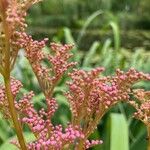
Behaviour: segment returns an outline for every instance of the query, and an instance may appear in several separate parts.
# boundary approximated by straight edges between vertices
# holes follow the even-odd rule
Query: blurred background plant
[[[91,0],[67,0],[45,0],[45,1],[36,5],[29,10],[29,14],[27,18],[28,24],[29,24],[28,31],[36,39],[40,39],[46,36],[50,38],[51,41],[66,43],[74,43],[75,45],[73,51],[74,55],[73,60],[79,62],[78,66],[83,69],[88,70],[97,66],[104,66],[106,69],[105,74],[109,75],[114,73],[115,68],[119,68],[122,70],[126,70],[133,67],[141,71],[150,73],[150,17],[149,19],[150,9],[149,0]],[[146,139],[146,128],[142,123],[132,118],[132,115],[135,110],[129,104],[119,103],[104,116],[97,129],[91,136],[93,138],[100,138],[104,140],[104,144],[92,148],[92,150],[145,150],[147,142]],[[43,101],[44,97],[40,90],[35,77],[27,60],[25,59],[23,50],[21,50],[19,54],[16,66],[13,73],[17,78],[21,80],[24,85],[22,92],[30,91],[32,89],[37,94],[34,100],[35,108],[46,107]],[[54,124],[61,123],[65,126],[70,118],[70,113],[68,104],[64,96],[62,96],[63,91],[67,90],[66,84],[64,86],[64,81],[69,80],[66,75],[59,84],[59,85],[55,90],[55,95],[59,101],[59,108],[53,119]],[[9,140],[13,137],[14,133],[10,128],[7,121],[4,121],[0,114],[0,150],[6,149],[11,150],[15,149],[15,147],[9,145]],[[141,87],[150,90],[150,83],[141,82],[133,88]],[[29,132],[27,130],[27,139],[32,139]],[[45,50],[46,51],[50,50],[49,49],[48,45]]]

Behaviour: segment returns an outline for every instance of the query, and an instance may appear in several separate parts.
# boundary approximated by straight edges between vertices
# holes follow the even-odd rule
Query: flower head
[[[135,92],[133,93],[135,97],[139,102],[133,101],[129,101],[129,102],[136,110],[135,114],[134,112],[134,117],[137,119],[142,121],[145,125],[150,126],[150,91],[145,91],[142,89],[138,89],[133,91]]]
[[[72,78],[72,81],[68,83],[70,91],[66,93],[66,95],[70,104],[71,109],[72,113],[72,120],[73,124],[78,125],[80,125],[84,130],[84,132],[87,137],[93,132],[102,116],[113,106],[120,101],[128,101],[130,96],[129,95],[131,92],[132,85],[140,80],[149,80],[150,76],[141,72],[136,71],[135,69],[131,69],[127,72],[125,72],[118,70],[116,71],[116,75],[112,76],[100,77],[99,74],[100,73],[105,69],[102,68],[98,68],[92,70],[88,72],[83,70],[74,70],[73,73],[70,73],[70,77]]]

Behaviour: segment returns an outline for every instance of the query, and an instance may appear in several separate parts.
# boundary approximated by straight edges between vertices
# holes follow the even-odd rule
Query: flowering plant
[[[87,71],[75,69],[68,69],[75,67],[77,63],[69,61],[72,56],[70,51],[74,45],[63,45],[54,43],[50,43],[51,53],[44,53],[43,49],[46,45],[47,39],[40,41],[33,40],[32,37],[25,32],[27,26],[25,22],[26,12],[31,5],[40,1],[41,0],[0,0],[0,67],[0,71],[5,83],[0,85],[0,110],[5,118],[11,121],[18,137],[18,141],[12,141],[20,150],[50,150],[73,149],[78,150],[87,149],[98,144],[102,144],[102,140],[88,140],[88,138],[97,126],[100,120],[107,111],[118,102],[123,101],[129,102],[138,110],[135,114],[136,118],[142,120],[149,128],[149,103],[147,93],[140,90],[133,93],[131,89],[133,84],[141,80],[150,80],[150,75],[139,72],[134,69],[124,72],[117,69],[115,76],[100,76],[100,73],[104,71],[104,67],[99,67],[90,71]],[[45,101],[47,105],[47,109],[41,108],[38,112],[34,107],[32,100],[35,92],[32,91],[23,95],[21,99],[17,100],[17,95],[23,85],[18,80],[11,76],[11,72],[15,64],[19,49],[25,49],[26,57],[32,67],[32,69],[36,76],[41,89],[45,97]],[[62,77],[67,71],[71,80],[66,83],[69,88],[68,92],[64,93],[69,103],[72,114],[72,118],[64,130],[61,124],[53,126],[52,118],[58,107],[57,100],[54,96],[54,90]],[[24,138],[23,133],[23,128],[26,124],[36,138],[34,140],[27,143]],[[130,101],[130,94],[135,94],[142,102],[140,107],[134,102]]]

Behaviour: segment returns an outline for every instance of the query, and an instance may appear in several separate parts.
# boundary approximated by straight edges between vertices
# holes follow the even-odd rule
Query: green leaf
[[[139,62],[139,61],[141,58],[142,53],[143,53],[145,52],[141,49],[136,50],[132,55],[131,66],[131,67],[135,68],[136,66],[137,70],[139,68],[138,66],[140,65]],[[144,61],[144,58],[141,59]],[[138,67],[138,68],[137,68],[137,67]]]
[[[56,95],[56,99],[59,105],[64,105],[69,106],[69,104],[65,96],[58,94]]]
[[[74,44],[74,46],[72,50],[72,52],[74,55],[73,59],[74,57],[74,61],[79,62],[81,57],[81,55],[79,53],[78,48],[75,41],[73,37],[70,29],[66,27],[63,29],[65,38],[67,44]]]
[[[46,108],[46,104],[42,102],[42,99],[45,99],[45,97],[43,93],[39,93],[39,94],[33,97],[33,100],[34,104],[39,104],[41,107]]]
[[[69,104],[66,98],[65,97],[65,96],[58,94],[56,95],[56,99],[58,103],[59,107],[55,113],[53,119],[53,123],[56,124],[62,124],[63,127],[65,127],[70,119],[71,117],[71,113],[69,109]]]
[[[84,26],[83,26],[81,31],[78,37],[77,42],[78,46],[80,44],[81,40],[84,35],[87,28],[95,18],[103,13],[101,10],[99,10],[93,13],[93,14],[89,16],[85,22]]]
[[[5,119],[3,118],[1,112],[0,114],[0,138],[2,141],[6,141],[4,140],[8,139],[9,135],[8,134],[9,125]]]
[[[113,52],[110,48],[107,55],[107,56],[102,63],[102,66],[107,67],[105,68],[111,69],[110,66],[111,64],[112,66],[112,62],[113,56],[112,54]]]
[[[120,39],[119,28],[116,22],[112,21],[108,24],[112,27],[112,28],[114,36],[114,46],[116,53],[119,51],[120,47]]]
[[[93,57],[96,52],[97,48],[100,46],[100,42],[96,41],[92,44],[91,48],[90,48],[88,53],[87,53],[83,62],[83,67],[85,67],[89,66],[91,61]]]
[[[116,114],[114,113],[110,115],[110,150],[129,150],[129,146],[128,131],[128,125],[124,115],[120,114]]]
[[[17,139],[17,137],[16,136],[12,136],[14,137],[10,138],[4,142],[5,143],[0,146],[0,150],[18,150],[18,148],[9,142],[12,141],[10,140]],[[29,133],[24,133],[25,140],[28,142],[32,141],[36,138],[35,137],[32,133],[27,132]]]
[[[101,57],[106,56],[112,42],[111,39],[107,39],[104,43],[101,49]]]
[[[147,146],[147,141],[146,139],[147,135],[147,131],[146,126],[141,122],[136,121],[138,120],[133,120],[132,118],[132,123],[130,125],[130,140],[131,138],[130,146],[130,150],[145,150]]]
[[[69,43],[75,44],[76,44],[76,43],[73,37],[70,29],[66,27],[64,28],[63,29],[65,37],[66,43],[68,43],[71,44]],[[76,47],[76,46],[75,45],[75,47]]]

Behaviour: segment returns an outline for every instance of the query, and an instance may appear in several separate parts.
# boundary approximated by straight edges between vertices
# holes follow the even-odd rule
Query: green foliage
[[[74,55],[74,57],[72,59],[77,62],[79,62],[81,58],[81,56],[79,55],[75,55],[79,52],[78,49],[77,44],[76,43],[69,28],[66,28],[66,26],[63,30],[63,31],[65,37],[65,41],[67,44],[72,43],[74,44],[74,48],[73,48],[72,52]]]
[[[109,38],[102,44],[102,42],[100,45],[100,41],[98,41],[94,42],[89,50],[83,55],[79,49],[79,46],[77,47],[75,39],[72,34],[70,29],[68,28],[64,28],[63,31],[64,31],[62,35],[61,34],[61,38],[63,37],[67,43],[71,43],[73,42],[75,43],[75,47],[73,51],[75,55],[74,60],[78,62],[80,62],[82,59],[82,63],[80,65],[81,68],[84,68],[96,66],[103,66],[109,71],[105,73],[107,74],[114,73],[112,72],[116,69],[114,68],[119,68],[123,70],[125,70],[131,67],[133,67],[137,69],[138,70],[148,72],[150,71],[149,66],[149,62],[150,60],[148,58],[150,54],[150,53],[141,48],[134,51],[133,51],[126,49],[120,47],[121,43],[118,25],[113,21],[112,21],[108,24],[111,26],[114,36],[113,40]],[[84,30],[82,28],[81,32]],[[78,36],[80,37],[81,34]],[[57,39],[60,40],[62,39]],[[111,44],[114,43],[113,45]]]
[[[104,0],[106,1],[88,0],[48,0],[39,5],[36,5],[30,10],[32,14],[28,19],[29,23],[35,26],[39,25],[51,27],[50,25],[55,26],[59,26],[66,25],[77,28],[82,27],[78,35],[74,36],[71,29],[67,27],[63,27],[61,30],[61,36],[58,34],[54,39],[54,41],[62,41],[66,43],[74,43],[73,51],[74,55],[73,60],[79,62],[79,67],[87,70],[97,66],[104,66],[107,70],[104,74],[113,74],[115,69],[119,68],[126,71],[128,68],[133,67],[141,71],[150,72],[150,52],[145,50],[144,48],[137,48],[133,50],[121,47],[120,27],[116,21],[122,14],[123,18],[122,24],[126,24],[124,22],[125,15],[130,20],[127,24],[127,26],[134,26],[138,19],[144,14],[144,19],[148,20],[149,9],[148,0],[139,1],[126,1]],[[134,110],[132,109],[127,111],[126,108],[129,106],[122,104],[118,105],[105,116],[102,120],[99,128],[90,136],[96,138],[104,138],[104,144],[91,149],[96,150],[129,150],[129,143],[130,145],[130,150],[140,150],[146,148],[146,130],[143,124],[130,118]],[[27,60],[24,57],[23,51],[19,56],[13,74],[18,79],[23,82],[24,88],[20,91],[23,93],[32,90],[36,93],[36,95],[33,100],[36,108],[46,107],[43,94],[40,93],[41,90],[38,85],[35,76],[32,71]],[[58,101],[59,107],[59,111],[57,111],[53,119],[53,123],[56,124],[61,123],[64,127],[71,117],[68,104],[66,98],[61,93],[68,90],[67,89],[63,82],[69,79],[66,75],[59,84],[59,85],[55,90],[55,96]],[[109,37],[103,41],[99,41],[97,40],[92,43],[89,49],[81,51],[81,44],[88,44],[82,40],[89,28],[96,27],[99,29],[104,22],[106,23],[103,27],[111,29],[113,33],[113,38]],[[4,120],[0,113],[0,150],[11,150],[16,149],[9,142],[13,137],[14,133],[9,127],[9,123]],[[136,87],[143,87],[150,90],[150,84],[143,82],[136,85]],[[33,140],[33,135],[30,133],[25,133],[28,139]],[[130,13],[126,13],[125,6],[131,8]],[[139,18],[135,18],[136,13],[139,13]],[[39,16],[36,20],[31,16],[38,16]],[[109,120],[106,127],[104,121]],[[118,18],[114,20],[114,13]],[[139,7],[140,12],[135,12]],[[133,24],[129,22],[135,20]],[[147,35],[145,39],[149,39]],[[112,9],[114,12],[110,12]],[[118,10],[119,14],[116,14]],[[49,48],[45,49],[49,51]]]
[[[117,24],[114,22],[112,21],[109,23],[112,28],[114,36],[114,48],[116,53],[119,51],[120,47],[120,38],[119,29],[117,28],[119,28]]]
[[[0,150],[5,150],[3,149],[8,150],[19,150],[16,148],[17,147],[10,143],[11,140],[14,140],[18,137],[14,136],[8,139],[0,146]],[[27,142],[33,141],[35,138],[33,134],[31,133],[27,133],[29,132],[25,133],[24,132],[24,136]]]
[[[84,68],[89,66],[91,61],[93,58],[96,52],[96,51],[100,45],[101,44],[97,41],[95,41],[92,45],[85,57],[84,61],[83,59],[83,64]]]
[[[147,135],[146,131],[146,127],[140,122],[133,120],[132,120],[129,125],[130,125],[130,133],[129,135],[131,143],[130,146],[130,150],[139,150],[143,149],[143,150],[145,149],[146,150],[147,143],[146,138],[147,137],[146,133]]]
[[[2,114],[0,114],[0,143],[3,142],[5,142],[9,137],[9,132],[10,128],[7,121],[3,119]]]
[[[105,12],[109,12],[113,14],[117,17],[120,22],[122,28],[140,28],[149,29],[150,21],[149,17],[150,9],[149,0],[116,0],[91,0],[79,0],[45,0],[45,2],[33,7],[30,11],[31,11],[30,23],[36,25],[35,22],[42,25],[50,27],[60,27],[64,25],[67,26],[71,27],[75,27],[77,28],[82,26],[85,18],[95,12],[101,10]],[[94,27],[99,27],[99,25],[102,25],[105,21],[105,17],[95,21],[92,25]],[[36,20],[31,18],[33,17],[31,16],[36,16],[38,15],[39,16]],[[123,18],[121,17],[124,16]]]
[[[84,35],[87,28],[91,23],[91,21],[92,23],[94,19],[98,16],[102,14],[102,10],[101,12],[100,10],[95,12],[87,18],[83,26],[79,35],[77,39],[77,43],[80,44],[81,40]]]
[[[96,41],[93,43],[88,51],[81,52],[77,46],[75,38],[73,37],[70,28],[64,28],[61,36],[64,36],[65,42],[68,43],[75,43],[75,46],[73,50],[75,57],[72,59],[79,62],[79,67],[88,70],[95,66],[102,66],[106,67],[107,72],[106,70],[105,74],[114,74],[114,69],[119,67],[120,69],[125,70],[131,67],[135,68],[142,71],[149,72],[150,70],[149,65],[150,61],[149,59],[150,53],[142,49],[136,49],[135,51],[131,51],[120,47],[120,38],[118,28],[113,22],[114,30],[116,38],[111,39],[109,38],[103,43],[99,41]],[[128,105],[120,104],[116,106],[115,105],[114,109],[109,112],[102,120],[100,126],[105,126],[104,120],[110,120],[105,130],[104,127],[98,128],[92,136],[92,138],[101,138],[104,140],[104,144],[100,146],[97,146],[92,149],[97,150],[99,149],[104,150],[109,150],[111,144],[111,150],[118,147],[119,150],[119,146],[123,146],[125,150],[129,149],[128,140],[130,139],[130,150],[136,150],[141,148],[146,147],[146,143],[143,139],[146,133],[145,129],[142,124],[136,121],[131,119],[131,116],[134,110],[130,111]],[[22,90],[30,90],[32,85],[32,89],[35,89],[37,96],[35,96],[33,100],[36,108],[46,107],[43,94],[39,93],[40,89],[39,89],[34,76],[31,72],[30,68],[27,64],[26,60],[20,57],[18,61],[21,62],[16,66],[17,70],[21,70],[19,74],[14,70],[15,76],[23,81],[27,88],[21,90],[23,94],[25,92]],[[66,75],[64,77],[55,90],[55,96],[59,104],[59,108],[55,115],[53,119],[53,123],[56,124],[60,123],[64,126],[66,126],[67,122],[70,120],[71,116],[68,104],[66,98],[62,96],[62,92],[68,91],[66,87],[63,82],[70,79]],[[147,88],[150,89],[150,85],[147,83],[141,83],[135,86]],[[24,77],[30,75],[29,85],[26,81]],[[110,114],[111,111],[116,113],[121,112],[121,114]],[[9,136],[2,139],[5,141]],[[113,45],[111,44],[115,42],[117,46]],[[45,51],[49,51],[49,48],[46,48]],[[121,132],[116,132],[119,128]],[[121,140],[125,142],[115,142]],[[116,51],[116,46],[119,49]],[[117,137],[113,134],[118,134]],[[59,35],[57,39],[59,42]],[[7,133],[6,130],[3,134]],[[129,124],[129,130],[127,124]],[[129,131],[129,137],[127,136]],[[121,134],[121,139],[119,134]],[[128,112],[125,111],[128,109]],[[127,121],[124,119],[127,118]],[[115,61],[115,63],[111,62]],[[135,131],[132,129],[136,129]]]
[[[124,115],[120,114],[111,114],[110,117],[110,150],[129,150],[129,146],[128,131],[128,125]]]

